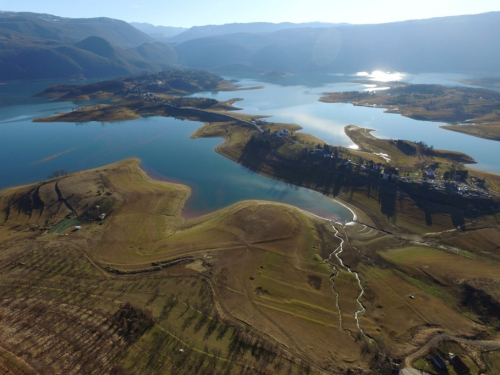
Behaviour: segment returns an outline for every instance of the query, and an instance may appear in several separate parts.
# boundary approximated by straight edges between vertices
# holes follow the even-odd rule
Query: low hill
[[[100,37],[93,36],[85,39],[78,43],[74,44],[74,46],[80,49],[86,50],[97,55],[104,57],[113,57],[115,54],[115,50],[108,41]]]

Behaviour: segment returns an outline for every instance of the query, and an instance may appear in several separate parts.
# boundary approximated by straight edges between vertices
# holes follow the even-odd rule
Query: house
[[[428,167],[425,173],[427,178],[428,178],[434,179],[435,178],[435,174],[433,169],[429,167],[429,169]]]
[[[398,170],[397,169],[393,167],[387,166],[384,170],[382,174],[382,178],[385,180],[390,181],[396,181],[397,177]]]
[[[77,231],[81,229],[81,226],[75,226],[74,229],[74,231]]]
[[[459,356],[449,352],[448,357],[449,363],[451,364],[457,373],[461,375],[466,374],[470,374],[470,370],[467,365],[463,362]]]
[[[441,370],[446,370],[447,368],[447,366],[441,356],[437,355],[435,355],[435,356],[431,358],[431,360],[436,369]]]

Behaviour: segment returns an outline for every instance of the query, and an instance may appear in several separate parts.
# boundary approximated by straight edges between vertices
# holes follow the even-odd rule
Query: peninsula
[[[384,82],[383,85],[390,87],[386,90],[355,92],[327,93],[319,100],[328,103],[349,103],[362,106],[384,108],[389,112],[419,120],[449,123],[449,125],[440,126],[444,129],[455,131],[482,138],[500,141],[500,92],[480,88],[454,87],[431,84],[409,84],[398,82]]]

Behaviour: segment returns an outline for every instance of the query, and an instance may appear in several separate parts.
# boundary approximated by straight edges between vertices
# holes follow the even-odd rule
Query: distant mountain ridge
[[[233,34],[240,33],[268,33],[281,30],[301,28],[323,28],[345,26],[350,26],[346,23],[341,23],[337,24],[333,23],[311,22],[307,23],[292,23],[288,22],[280,23],[255,22],[251,23],[234,23],[219,25],[195,26],[168,39],[173,43],[181,43],[190,40],[200,38]]]
[[[174,46],[180,63],[192,68],[212,69],[224,75],[226,67],[234,73],[240,66],[243,71],[262,72],[272,70],[295,72],[347,72],[381,70],[391,70],[421,72],[497,72],[500,65],[500,51],[498,39],[500,32],[500,12],[491,12],[482,14],[439,18],[370,25],[351,25],[347,27],[299,28],[283,29],[267,33],[239,33],[212,36],[187,40]],[[180,38],[190,30],[176,36]]]
[[[95,78],[155,72],[178,67],[175,51],[169,46],[159,42],[123,21],[106,18],[78,19],[63,18],[44,14],[0,12],[0,80],[66,79],[71,78]]]
[[[145,33],[154,38],[163,40],[174,36],[179,34],[189,29],[180,27],[161,26],[157,26],[147,23],[131,22],[130,25]]]
[[[244,75],[275,72],[279,78],[284,72],[299,73],[319,72],[324,73],[367,71],[377,70],[419,72],[459,72],[485,75],[497,75],[500,64],[500,51],[498,40],[500,33],[500,12],[399,22],[383,24],[359,25],[312,23],[301,24],[285,23],[278,24],[260,23],[213,25],[191,28],[170,38],[162,37],[156,39],[123,21],[106,18],[72,19],[43,14],[6,12],[0,12],[0,80],[66,79],[71,78],[96,78],[145,73],[177,68],[206,69],[222,74],[239,74]],[[157,40],[171,40],[170,45]]]
[[[45,39],[55,40],[65,42],[77,42],[91,36],[98,36],[104,38],[113,45],[123,48],[131,48],[147,42],[154,42],[153,38],[135,28],[124,21],[104,17],[96,18],[66,18],[45,14],[41,14],[25,12],[0,12],[0,28],[17,32],[26,36]]]

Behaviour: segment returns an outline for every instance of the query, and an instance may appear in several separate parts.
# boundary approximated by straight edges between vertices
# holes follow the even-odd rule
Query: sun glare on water
[[[385,72],[376,70],[371,73],[371,74],[367,72],[360,72],[356,73],[356,76],[361,77],[366,77],[374,81],[384,82],[397,81],[401,81],[404,76],[404,74],[399,72]]]

